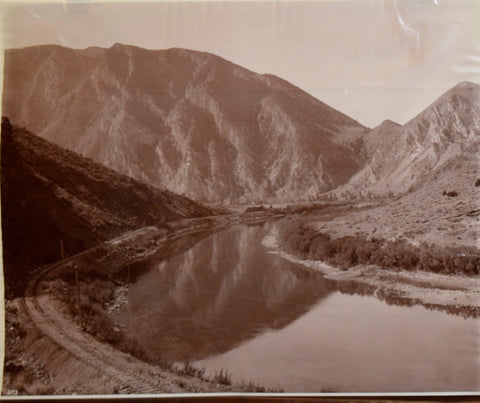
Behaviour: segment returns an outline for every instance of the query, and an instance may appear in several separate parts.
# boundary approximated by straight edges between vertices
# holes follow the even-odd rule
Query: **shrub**
[[[327,234],[317,232],[310,228],[301,227],[294,229],[288,228],[282,234],[282,240],[288,251],[309,259],[322,260],[339,267],[343,270],[358,264],[373,264],[390,269],[421,270],[439,273],[477,275],[480,271],[480,251],[473,247],[459,249],[450,247],[422,244],[416,247],[403,239],[392,241],[388,241],[375,238],[369,239],[359,236],[349,236],[333,239]]]

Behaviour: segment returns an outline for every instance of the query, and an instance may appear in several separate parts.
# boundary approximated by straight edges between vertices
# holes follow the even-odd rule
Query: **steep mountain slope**
[[[448,91],[422,112],[403,126],[387,121],[372,130],[365,136],[363,149],[367,163],[364,168],[354,175],[347,185],[337,191],[357,193],[359,189],[376,194],[403,193],[432,178],[428,173],[440,169],[456,159],[469,160],[474,164],[479,164],[480,136],[480,85],[463,81]]]
[[[212,211],[183,197],[161,191],[110,170],[72,152],[63,149],[9,123],[7,118],[2,123],[1,152],[1,195],[4,272],[7,286],[13,288],[22,283],[25,275],[31,268],[60,259],[60,243],[62,239],[66,254],[73,254],[123,232],[141,226],[182,217],[209,215]]]
[[[180,49],[150,50],[117,44],[108,49],[94,48],[75,50],[54,46],[41,46],[6,51],[3,111],[17,122],[30,128],[44,138],[87,156],[117,171],[202,201],[284,201],[310,198],[344,183],[365,164],[358,152],[359,142],[355,140],[367,130],[360,124],[276,76],[256,74],[212,54]]]

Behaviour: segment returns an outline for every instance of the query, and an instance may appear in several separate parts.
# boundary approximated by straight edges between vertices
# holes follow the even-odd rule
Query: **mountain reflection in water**
[[[314,305],[330,293],[319,276],[300,270],[293,264],[267,252],[261,243],[266,231],[261,227],[238,226],[212,235],[201,241],[185,252],[163,261],[152,261],[148,263],[150,269],[129,287],[128,303],[117,316],[118,322],[127,326],[127,333],[138,342],[152,360],[164,359],[177,361],[196,360],[228,351],[242,342],[252,338],[269,329],[280,329],[303,315]]]

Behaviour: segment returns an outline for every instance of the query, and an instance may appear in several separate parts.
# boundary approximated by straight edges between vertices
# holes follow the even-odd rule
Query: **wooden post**
[[[77,309],[78,309],[79,323],[80,327],[82,327],[81,307],[80,306],[80,295],[79,282],[78,273],[78,269],[75,265],[74,270],[75,268],[75,275],[76,289]]]
[[[61,259],[64,260],[64,249],[63,240],[60,240],[61,254]]]

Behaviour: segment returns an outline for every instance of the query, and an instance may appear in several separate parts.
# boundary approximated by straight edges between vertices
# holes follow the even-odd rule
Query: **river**
[[[209,375],[221,369],[230,371],[234,382],[253,381],[267,387],[280,388],[288,392],[320,392],[324,390],[343,392],[401,392],[480,391],[480,321],[428,310],[421,306],[403,306],[389,305],[373,297],[339,292],[319,274],[308,272],[270,252],[261,242],[272,224],[261,226],[237,226],[206,237],[184,252],[165,260],[149,259],[145,272],[129,286],[128,301],[115,318],[149,355],[152,360],[189,361],[199,368],[204,367]]]

